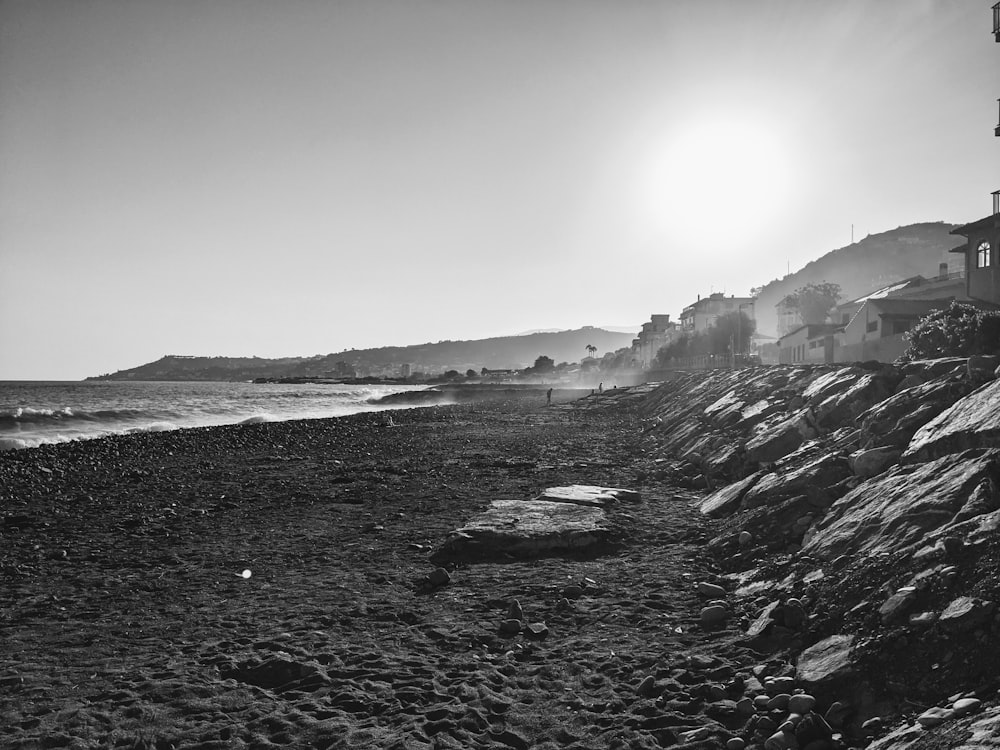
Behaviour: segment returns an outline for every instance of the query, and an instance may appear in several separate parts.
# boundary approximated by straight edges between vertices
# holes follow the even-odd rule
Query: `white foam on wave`
[[[167,421],[160,421],[129,429],[126,432],[130,434],[149,432],[165,432],[180,429],[178,425]]]

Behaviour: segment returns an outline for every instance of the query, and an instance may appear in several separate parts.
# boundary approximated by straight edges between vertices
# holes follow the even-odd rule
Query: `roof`
[[[806,329],[806,338],[810,339],[820,335],[825,335],[833,333],[843,329],[843,325],[823,323],[824,324],[806,324],[787,333],[778,339],[779,345],[784,340],[793,336]]]
[[[947,308],[955,298],[950,297],[930,300],[904,299],[892,298],[874,300],[870,301],[879,311],[880,315],[915,317],[922,317],[932,311]]]
[[[972,233],[978,230],[989,227],[1000,227],[1000,214],[993,214],[965,225],[960,226],[950,231],[950,234],[960,235],[968,237]]]
[[[845,303],[841,303],[838,307],[862,303],[870,299],[884,298],[909,287],[919,285],[926,281],[921,275],[907,278],[876,290],[868,294]]]

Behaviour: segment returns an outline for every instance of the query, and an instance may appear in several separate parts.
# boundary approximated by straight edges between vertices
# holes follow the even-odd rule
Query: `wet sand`
[[[751,654],[730,645],[729,633],[701,630],[695,581],[713,578],[702,550],[707,531],[687,492],[655,481],[641,449],[639,418],[628,406],[609,409],[546,408],[544,391],[527,391],[505,399],[321,420],[196,429],[98,440],[0,454],[0,747],[268,748],[272,747],[443,748],[566,748],[662,747],[697,739],[705,746],[722,746],[726,730],[703,713],[708,687],[755,663]],[[615,545],[583,556],[491,560],[451,566],[449,583],[430,587],[431,555],[446,535],[496,499],[532,497],[544,488],[563,484],[593,484],[639,490],[644,501],[610,511]],[[527,622],[546,624],[545,638],[503,634],[499,628],[516,599]]]

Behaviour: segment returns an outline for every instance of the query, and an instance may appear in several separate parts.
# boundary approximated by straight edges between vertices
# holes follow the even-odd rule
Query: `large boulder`
[[[804,650],[797,659],[795,679],[798,685],[805,689],[807,693],[815,695],[829,695],[835,693],[854,677],[855,673],[851,659],[854,637],[850,635],[832,635]]]
[[[852,421],[860,414],[891,395],[896,384],[902,378],[898,377],[890,378],[882,374],[867,373],[857,378],[851,386],[842,392],[831,396],[815,406],[816,422],[825,429],[831,429]]]
[[[753,507],[802,494],[821,493],[852,474],[847,461],[844,457],[835,454],[831,455],[819,455],[819,457],[787,473],[772,472],[763,477],[748,490],[743,499],[743,506]]]
[[[863,447],[891,446],[905,448],[917,430],[970,392],[973,385],[960,373],[949,373],[900,391],[876,404],[857,417],[861,430],[861,443]]]
[[[702,513],[711,517],[722,517],[735,512],[746,494],[768,472],[758,471],[743,479],[728,485],[714,492],[702,501],[699,508]]]
[[[902,460],[926,460],[973,448],[1000,447],[1000,380],[994,380],[956,402],[918,430],[910,442]]]
[[[762,426],[758,433],[746,443],[746,460],[751,463],[771,463],[796,450],[804,440],[814,437],[817,433],[814,417],[810,409],[804,408],[775,424]]]
[[[437,562],[457,560],[542,556],[590,548],[608,541],[610,532],[604,511],[599,507],[561,501],[504,499],[493,501],[489,507],[462,527],[452,532],[431,557]]]
[[[1000,450],[990,450],[950,455],[925,464],[899,466],[859,485],[834,504],[803,546],[803,553],[826,559],[832,559],[847,553],[869,555],[897,553],[921,542],[931,533],[997,509],[1000,505],[994,480],[1000,470]]]

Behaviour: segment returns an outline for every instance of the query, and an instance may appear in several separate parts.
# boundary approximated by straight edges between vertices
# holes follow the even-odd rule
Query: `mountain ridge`
[[[514,369],[531,365],[538,356],[549,356],[555,361],[578,361],[588,355],[588,344],[604,354],[630,345],[635,333],[622,333],[586,326],[579,329],[457,341],[447,340],[431,343],[349,350],[323,355],[278,358],[166,355],[155,361],[113,373],[91,377],[86,380],[197,380],[224,381],[298,377],[351,377],[352,372],[360,376],[398,376],[401,364],[409,365],[412,372],[438,373],[448,370]]]

